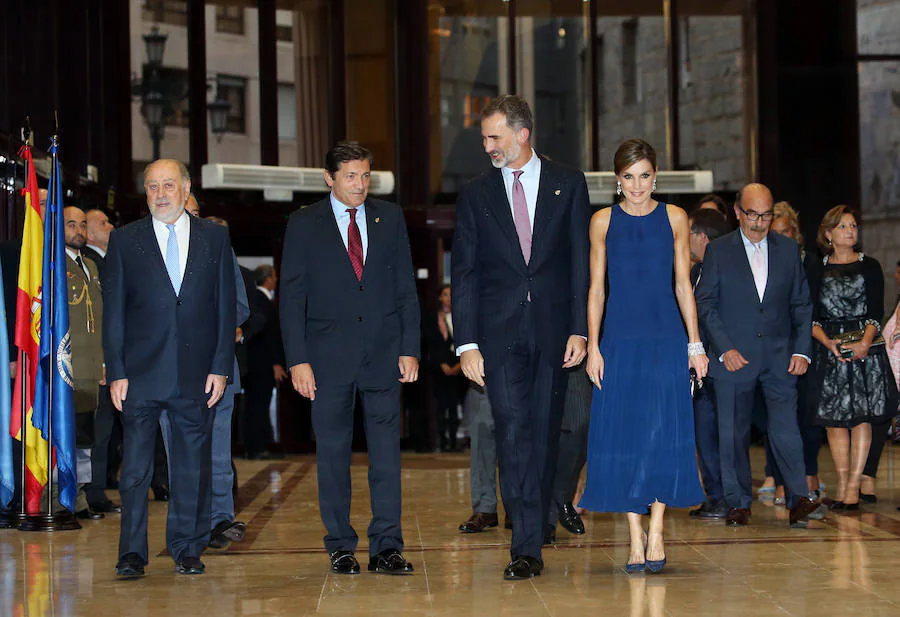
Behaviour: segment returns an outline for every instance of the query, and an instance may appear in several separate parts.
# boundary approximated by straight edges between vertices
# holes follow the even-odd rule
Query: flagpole
[[[56,371],[56,350],[52,342],[55,323],[54,304],[54,277],[55,271],[54,262],[56,258],[57,228],[56,223],[61,206],[56,197],[62,194],[59,186],[60,180],[57,174],[50,172],[51,182],[49,186],[48,203],[53,203],[56,208],[48,208],[49,221],[45,220],[45,225],[50,223],[50,247],[49,252],[51,264],[49,271],[49,285],[44,284],[43,289],[51,292],[42,294],[42,311],[48,311],[50,325],[49,332],[42,332],[40,336],[50,336],[51,344],[49,362],[50,371]],[[53,454],[54,450],[53,441],[53,378],[47,378],[47,413],[48,471],[48,516],[52,520],[54,516],[53,482]],[[56,131],[51,139],[51,170],[57,170],[58,154],[58,119],[54,110],[56,122]]]
[[[27,518],[27,475],[26,454],[27,391],[29,380],[27,355],[24,349],[19,348],[19,364],[16,370],[21,373],[20,402],[20,409],[21,421],[20,425],[21,461],[20,490],[20,514],[19,519],[20,523]],[[33,144],[33,134],[30,123],[30,116],[26,116],[25,123],[22,129],[22,140],[27,148],[31,148]],[[26,158],[24,162],[26,183],[27,187],[29,169],[29,163]]]

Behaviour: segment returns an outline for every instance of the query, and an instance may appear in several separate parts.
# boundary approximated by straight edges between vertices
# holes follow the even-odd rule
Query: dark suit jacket
[[[464,186],[459,195],[456,210],[456,228],[452,249],[453,314],[456,345],[477,343],[488,365],[503,362],[518,330],[527,296],[530,291],[536,329],[535,336],[542,353],[555,364],[562,360],[569,335],[587,335],[586,299],[589,282],[589,232],[590,210],[587,189],[583,173],[546,159],[542,160],[532,240],[532,251],[529,263],[525,265],[500,169],[492,169]]]
[[[255,287],[248,292],[252,312],[261,322],[261,329],[246,341],[248,366],[247,377],[248,381],[259,378],[264,379],[266,384],[270,381],[274,382],[273,366],[277,364],[283,365],[284,361],[279,324],[275,304],[261,291]]]
[[[97,267],[100,277],[101,283],[102,283],[105,264],[105,257],[89,246],[86,245],[81,249],[82,255],[92,260]]]
[[[779,375],[786,375],[792,354],[800,354],[810,357],[812,349],[811,331],[812,309],[807,281],[797,244],[789,239],[774,233],[768,233],[768,279],[763,299],[760,303],[740,229],[713,241],[706,249],[702,276],[695,292],[702,329],[709,339],[710,374],[715,378],[736,381],[756,378],[764,368],[769,368]],[[719,360],[720,355],[736,348],[750,363],[735,373],[728,372]]]
[[[335,219],[329,197],[295,212],[290,217],[284,241],[280,294],[280,318],[287,367],[310,362],[317,381],[344,384],[360,379],[370,384],[394,385],[399,378],[398,359],[401,355],[419,358],[420,336],[420,315],[408,236],[402,210],[395,204],[370,198],[365,202],[368,248],[361,281],[357,280]]]
[[[139,400],[166,400],[172,398],[203,399],[208,374],[232,376],[234,361],[234,341],[236,326],[235,268],[227,228],[190,216],[190,238],[187,263],[179,295],[175,296],[153,228],[151,218],[147,217],[112,232],[107,256],[103,288],[104,310],[104,347],[108,381],[129,378],[128,397]]]

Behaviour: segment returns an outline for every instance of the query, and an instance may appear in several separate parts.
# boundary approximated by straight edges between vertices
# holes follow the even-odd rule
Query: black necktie
[[[75,259],[76,263],[79,267],[85,274],[87,278],[91,278],[87,270],[84,265],[83,261],[80,254],[78,256],[77,254]]]

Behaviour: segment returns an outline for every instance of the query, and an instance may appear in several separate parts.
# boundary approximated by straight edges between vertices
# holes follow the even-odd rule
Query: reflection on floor
[[[406,553],[417,569],[415,576],[396,578],[364,574],[353,577],[329,576],[317,507],[315,463],[310,456],[277,461],[238,461],[242,492],[237,507],[249,527],[245,541],[226,550],[206,552],[207,575],[190,577],[174,574],[172,560],[163,554],[165,504],[151,502],[151,563],[143,580],[117,581],[114,575],[118,529],[117,514],[96,522],[86,521],[81,531],[48,534],[0,531],[0,617],[75,616],[108,616],[149,617],[179,615],[210,617],[322,615],[515,615],[687,616],[900,615],[900,513],[894,508],[900,501],[893,477],[900,448],[886,448],[878,484],[879,504],[841,516],[833,515],[805,530],[789,530],[786,509],[756,502],[749,527],[731,530],[720,523],[689,520],[685,511],[671,511],[667,517],[667,549],[669,565],[664,574],[628,576],[621,569],[629,554],[624,516],[588,515],[586,536],[575,537],[559,530],[557,545],[545,551],[545,574],[531,582],[503,582],[501,575],[507,556],[508,531],[497,529],[474,535],[460,535],[455,528],[470,514],[466,455],[404,455],[404,526]],[[353,522],[363,537],[368,520],[365,458],[355,458]],[[762,450],[754,450],[754,469],[762,469]],[[821,455],[824,470],[831,470],[827,448]],[[829,487],[835,486],[832,472],[822,474]],[[360,559],[365,565],[366,543],[361,538]]]

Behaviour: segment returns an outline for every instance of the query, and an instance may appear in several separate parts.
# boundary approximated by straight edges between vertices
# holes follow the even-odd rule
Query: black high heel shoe
[[[875,504],[878,502],[878,498],[876,494],[867,494],[860,491],[859,495],[860,501],[870,504]]]

